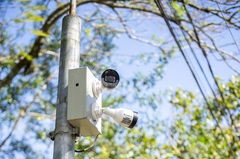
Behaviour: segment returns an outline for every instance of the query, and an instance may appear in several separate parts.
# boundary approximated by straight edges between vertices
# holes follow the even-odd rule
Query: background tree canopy
[[[240,26],[240,1],[200,0],[188,1],[181,0],[159,1],[138,0],[126,1],[78,0],[77,5],[77,14],[82,18],[81,49],[81,66],[88,66],[97,77],[107,68],[113,68],[120,71],[121,85],[113,92],[104,92],[103,107],[130,107],[140,112],[141,120],[136,128],[129,130],[103,120],[103,133],[99,138],[95,147],[91,151],[76,155],[76,158],[195,158],[237,158],[240,154],[239,132],[240,110],[240,66],[239,32]],[[68,1],[46,1],[14,0],[8,1],[0,0],[0,120],[1,135],[0,140],[0,158],[48,158],[52,155],[49,146],[54,143],[47,137],[48,133],[54,129],[57,89],[58,64],[61,33],[62,17],[68,13]],[[171,62],[175,63],[176,73],[186,78],[186,82],[195,81],[198,91],[193,87],[187,90],[183,88],[164,89],[159,86],[166,73],[165,69]],[[93,138],[81,138],[76,144],[76,149],[82,149],[91,144]],[[184,61],[188,69],[183,71],[175,59],[180,59]],[[175,81],[177,84],[179,76],[175,76]]]

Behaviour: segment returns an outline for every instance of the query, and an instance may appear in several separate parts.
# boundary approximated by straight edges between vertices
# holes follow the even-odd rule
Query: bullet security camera
[[[103,87],[109,89],[113,89],[118,85],[119,81],[120,80],[119,75],[116,71],[111,69],[108,69],[106,70],[102,73],[101,80]]]
[[[125,127],[132,128],[136,125],[138,118],[138,113],[127,109],[122,108],[116,109],[112,109],[108,108],[103,110],[103,114],[107,115],[111,117],[119,124]]]
[[[108,69],[104,71],[101,76],[101,80],[100,82],[97,78],[93,83],[92,90],[95,97],[98,97],[99,95],[102,91],[104,89],[112,90],[113,89],[117,86],[120,80],[119,74],[114,70],[112,69]]]
[[[105,109],[94,109],[92,113],[93,120],[95,120],[95,121],[99,118],[101,118],[102,114],[104,114],[111,117],[119,124],[123,126],[128,128],[132,128],[136,125],[138,118],[138,114],[137,112],[122,108],[116,109],[107,108]]]

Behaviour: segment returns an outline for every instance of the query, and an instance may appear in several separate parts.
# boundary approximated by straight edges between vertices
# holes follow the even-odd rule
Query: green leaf
[[[44,80],[45,79],[41,76],[37,76],[34,81],[33,86],[33,87],[37,87],[42,84],[42,83]]]
[[[15,24],[16,23],[20,23],[27,22],[27,20],[25,19],[14,19]]]
[[[25,52],[24,51],[20,51],[19,54],[20,56],[25,57],[28,61],[32,61],[33,59],[33,57]]]
[[[86,28],[84,31],[87,36],[90,37],[91,36],[91,32],[90,28]]]
[[[172,6],[175,10],[177,12],[178,16],[182,17],[183,15],[184,10],[183,9],[178,3],[174,2],[172,2]]]
[[[151,38],[152,40],[156,40],[157,39],[157,35],[155,34],[153,34]]]
[[[46,33],[40,30],[33,30],[32,33],[36,35],[44,37],[48,37],[49,35]]]
[[[39,22],[44,20],[44,18],[38,15],[35,15],[32,11],[29,11],[25,12],[26,17],[25,15],[23,18],[24,19],[20,19],[18,18],[14,19],[15,24],[16,23],[29,22]]]
[[[35,6],[27,6],[27,7],[32,9],[33,10],[46,10],[47,8],[47,6],[41,5],[37,5]]]
[[[44,21],[43,20],[45,19],[43,17],[34,15],[34,16],[29,17],[29,21],[30,20],[34,22]]]
[[[31,0],[19,0],[19,2],[29,2]]]
[[[29,12],[26,12],[27,19],[30,21],[36,22],[41,21],[45,20],[44,19],[43,17],[36,15],[31,11],[27,11]]]

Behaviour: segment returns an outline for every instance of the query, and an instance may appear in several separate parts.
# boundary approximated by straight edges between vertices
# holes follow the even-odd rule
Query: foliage
[[[160,91],[159,84],[165,73],[165,68],[176,55],[179,59],[179,48],[169,35],[168,28],[163,22],[163,16],[159,11],[156,4],[152,1],[114,1],[82,0],[77,2],[78,7],[77,14],[82,18],[81,49],[81,65],[89,67],[97,75],[108,67],[128,71],[121,80],[121,86],[113,93],[106,93],[104,97],[103,106],[115,107],[131,105],[140,112],[142,120],[136,129],[127,130],[104,121],[103,132],[93,150],[75,157],[78,158],[227,158],[235,158],[240,155],[236,127],[240,120],[239,111],[240,82],[238,66],[239,66],[239,47],[236,41],[231,42],[221,41],[224,30],[229,30],[237,34],[240,28],[239,19],[238,1],[215,2],[210,0],[205,2],[199,1],[162,1],[168,19],[174,28],[182,47],[191,53],[195,50],[194,54],[201,60],[199,66],[209,66],[202,73],[213,78],[208,81],[213,81],[211,95],[199,94],[180,88],[172,92],[170,102],[174,109],[175,115],[167,120],[159,119],[159,109],[163,108],[161,104],[164,90]],[[43,1],[15,0],[7,1],[1,0],[0,5],[0,118],[1,135],[0,140],[0,158],[47,158],[49,151],[48,146],[53,144],[47,137],[47,133],[54,129],[54,124],[56,104],[58,64],[61,33],[61,19],[68,11],[68,4],[64,1]],[[212,64],[220,60],[235,76],[230,81],[225,82],[216,77],[212,69]],[[81,149],[87,146],[92,142],[92,138],[81,138],[75,149]],[[131,50],[131,53],[119,53],[121,39],[127,40],[125,48]],[[187,63],[191,63],[193,58],[188,58]],[[152,29],[156,24],[161,27]],[[146,50],[138,49],[145,47],[150,48]],[[206,100],[201,96],[206,95]],[[228,35],[226,39],[232,39]]]
[[[230,128],[226,122],[229,118],[229,114],[219,114],[222,112],[226,112],[226,108],[222,108],[215,104],[214,98],[210,97],[207,99],[211,102],[211,106],[213,109],[213,113],[218,117],[217,121],[215,120],[213,119],[212,115],[204,102],[191,92],[178,89],[172,96],[171,102],[174,106],[176,111],[172,127],[170,130],[169,135],[173,141],[171,145],[165,145],[166,148],[172,151],[175,156],[181,158],[235,158],[240,155],[239,148],[240,144],[233,124]],[[232,116],[233,120],[237,123],[239,123],[239,106],[240,108],[239,99],[239,91],[240,77],[238,76],[232,78],[227,84],[221,83],[221,87],[224,94],[225,103],[231,108]],[[221,105],[224,105],[223,101],[221,101]],[[218,128],[216,121],[220,125]],[[230,93],[230,92],[234,91],[234,94]]]

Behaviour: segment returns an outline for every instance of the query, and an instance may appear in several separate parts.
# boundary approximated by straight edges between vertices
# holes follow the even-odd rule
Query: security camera
[[[104,114],[111,117],[119,124],[123,126],[128,128],[132,128],[136,125],[138,118],[138,114],[137,112],[122,108],[116,109],[107,108],[99,109],[98,108],[94,109],[95,107],[93,109],[92,116],[94,121],[96,121],[103,116],[101,115]]]
[[[101,76],[101,80],[100,82],[97,78],[93,84],[93,93],[95,97],[98,97],[99,95],[102,91],[104,89],[112,90],[113,89],[117,86],[120,80],[119,74],[114,70],[112,69],[108,69],[104,71]]]
[[[118,84],[120,79],[118,74],[115,70],[109,69],[106,70],[102,73],[101,80],[103,87],[109,89],[114,89]]]

